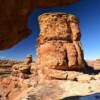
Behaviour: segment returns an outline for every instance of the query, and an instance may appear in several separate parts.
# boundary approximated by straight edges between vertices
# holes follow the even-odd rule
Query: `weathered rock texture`
[[[72,15],[64,13],[47,13],[40,16],[39,17],[40,30],[40,34],[38,39],[37,54],[37,64],[44,68],[44,67],[63,70],[76,70],[81,69],[85,67],[85,64],[83,52],[80,41],[81,35],[79,27],[79,22],[78,18]]]
[[[31,13],[36,7],[45,7],[58,6],[62,6],[71,4],[76,2],[80,0],[54,0],[56,1],[50,0],[45,1],[47,0],[10,0],[9,2],[6,0],[0,0],[0,50],[8,49],[9,48],[21,41],[23,39],[30,35],[31,33],[27,26],[27,23],[28,17]]]
[[[29,75],[26,75],[31,73],[31,67],[32,59],[32,55],[28,55],[23,61],[22,63],[14,64],[12,67],[12,75],[15,76],[25,78],[29,77],[27,76]]]

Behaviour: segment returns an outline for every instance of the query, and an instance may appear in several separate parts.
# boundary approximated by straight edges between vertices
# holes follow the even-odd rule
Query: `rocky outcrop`
[[[45,7],[58,6],[62,6],[71,4],[76,2],[80,0],[54,0],[56,1],[49,0],[45,1],[47,0],[37,0],[39,1],[31,0],[26,0],[28,1],[22,0],[11,0],[8,2],[5,0],[0,0],[0,50],[8,49],[9,48],[21,41],[21,40],[25,38],[31,34],[30,30],[28,28],[27,24],[28,18],[32,11],[37,7]]]
[[[28,75],[26,75],[31,73],[31,67],[32,59],[32,55],[28,55],[23,61],[22,63],[14,64],[12,67],[12,75],[15,76],[24,78],[28,78]]]
[[[81,34],[79,27],[79,19],[73,15],[64,13],[46,13],[40,16],[39,15],[40,32],[39,39],[38,37],[37,56],[36,62],[40,67],[38,68],[44,68],[46,67],[50,69],[65,70],[77,70],[81,69],[85,67],[85,63],[84,58],[82,47],[80,42]]]
[[[23,63],[25,64],[29,64],[32,63],[32,55],[27,55],[28,56],[24,59]]]
[[[83,72],[72,71],[68,71],[54,70],[50,69],[47,75],[50,75],[48,76],[52,79],[46,80],[46,79],[41,82],[39,81],[41,80],[40,78],[35,76],[33,77],[27,78],[29,79],[25,79],[18,77],[12,76],[4,78],[0,78],[0,100],[34,100],[34,97],[37,100],[63,100],[63,98],[73,96],[84,96],[91,95],[95,93],[99,93],[100,95],[100,73],[99,73],[95,75],[84,74]],[[73,98],[72,100],[74,100]],[[75,100],[77,100],[76,98]],[[96,100],[95,98],[94,100]],[[98,98],[97,100],[99,100]]]
[[[89,75],[81,73],[70,71],[68,71],[68,76],[69,78],[73,76],[71,74],[77,78],[75,81],[75,79],[71,79],[64,81],[66,80],[44,80],[43,83],[39,84],[35,87],[34,86],[32,82],[32,80],[23,80],[15,79],[11,77],[10,81],[11,80],[12,80],[10,85],[8,85],[9,88],[8,89],[7,87],[8,91],[3,92],[3,91],[0,91],[1,92],[2,92],[4,96],[5,96],[4,93],[6,94],[8,99],[6,100],[67,100],[88,100],[92,99],[95,100],[99,100],[100,98],[100,78],[100,74],[94,75]],[[2,80],[3,86],[6,86],[5,84],[8,84],[9,82]],[[95,79],[95,76],[98,76],[99,78],[97,79]],[[97,96],[93,94],[98,93],[98,95]],[[90,96],[92,98],[89,98],[89,94]],[[11,85],[12,84],[13,82],[13,85]],[[2,89],[1,87],[0,89]],[[8,92],[9,91],[9,94]]]

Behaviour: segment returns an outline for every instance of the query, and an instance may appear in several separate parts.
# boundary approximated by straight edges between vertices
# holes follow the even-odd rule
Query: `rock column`
[[[85,63],[84,58],[82,47],[80,42],[81,34],[79,27],[79,19],[73,15],[64,13],[46,13],[39,16],[40,34],[38,39],[37,48],[37,56],[36,63],[41,66],[39,67],[45,68],[61,70],[77,70],[81,69],[85,67]]]

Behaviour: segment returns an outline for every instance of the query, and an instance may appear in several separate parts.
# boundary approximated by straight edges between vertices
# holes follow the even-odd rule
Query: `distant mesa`
[[[100,59],[95,59],[97,60],[93,60],[87,61],[88,66],[92,67],[94,70],[100,70]]]

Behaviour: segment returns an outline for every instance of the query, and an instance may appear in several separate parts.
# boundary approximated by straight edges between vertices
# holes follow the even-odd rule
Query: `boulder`
[[[30,72],[30,65],[22,64],[15,64],[12,68],[12,72],[16,73],[20,73],[29,74]]]
[[[12,75],[17,76],[23,78],[28,78],[28,75],[32,74],[31,73],[31,67],[32,69],[31,64],[33,63],[32,59],[32,55],[27,55],[27,57],[21,62],[13,65],[12,68]]]

